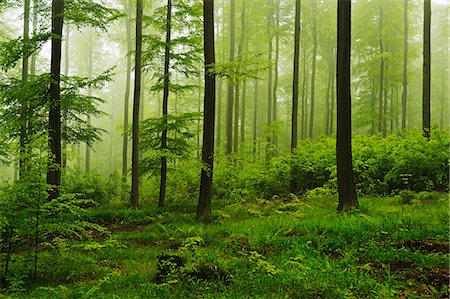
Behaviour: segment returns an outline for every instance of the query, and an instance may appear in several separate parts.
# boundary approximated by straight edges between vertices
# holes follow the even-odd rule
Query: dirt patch
[[[442,243],[431,240],[401,240],[401,241],[395,244],[394,245],[395,248],[407,248],[411,250],[419,250],[426,253],[449,253],[449,244],[445,243]]]

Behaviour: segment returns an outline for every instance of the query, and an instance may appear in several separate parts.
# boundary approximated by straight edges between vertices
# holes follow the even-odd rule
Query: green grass
[[[86,241],[69,241],[59,249],[45,249],[41,251],[38,278],[26,291],[4,295],[23,298],[271,298],[440,298],[448,296],[448,273],[449,261],[448,248],[449,224],[448,199],[444,195],[434,193],[403,205],[399,197],[360,198],[360,209],[343,214],[335,213],[337,198],[318,194],[303,199],[279,200],[257,200],[245,203],[215,202],[214,207],[214,221],[209,224],[197,223],[194,219],[195,203],[161,208],[143,207],[138,211],[119,206],[90,209],[87,219],[109,227],[111,236],[97,237],[97,245],[88,246]],[[184,258],[184,266],[172,266],[159,285],[155,281],[158,269],[158,258],[161,254],[174,255]]]

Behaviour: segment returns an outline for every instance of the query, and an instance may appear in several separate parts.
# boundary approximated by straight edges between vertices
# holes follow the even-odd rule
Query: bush
[[[353,164],[356,187],[359,194],[367,195],[396,193],[401,190],[422,191],[448,191],[448,171],[449,164],[448,155],[448,149],[449,137],[446,131],[432,129],[430,141],[423,137],[421,130],[414,130],[400,131],[385,138],[379,135],[369,136],[354,136],[353,141]],[[302,194],[319,187],[323,187],[331,192],[336,192],[336,174],[335,137],[323,137],[316,141],[306,140],[299,142],[296,155],[292,156],[282,156],[271,159],[266,165],[255,157],[249,161],[242,158],[240,164],[236,165],[227,161],[226,157],[219,157],[214,175],[215,193],[218,197],[233,197],[237,194],[247,197],[259,197],[270,198],[274,195],[287,196],[291,191],[291,181],[295,187],[294,193]]]
[[[66,192],[80,194],[82,198],[89,199],[99,203],[106,203],[111,202],[114,197],[120,194],[120,189],[121,183],[119,175],[111,175],[110,180],[105,180],[102,176],[96,173],[79,173],[75,172],[73,173],[67,173],[62,182],[62,186]]]

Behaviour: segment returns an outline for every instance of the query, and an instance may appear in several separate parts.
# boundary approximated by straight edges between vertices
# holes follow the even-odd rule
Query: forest
[[[449,143],[449,1],[441,0],[8,0],[0,0],[0,298],[449,298]]]

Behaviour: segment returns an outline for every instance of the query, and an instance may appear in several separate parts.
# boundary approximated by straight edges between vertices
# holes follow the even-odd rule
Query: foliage
[[[94,172],[87,173],[69,172],[63,177],[62,185],[65,191],[69,193],[74,193],[78,194],[83,198],[91,200],[99,204],[103,204],[110,203],[119,193],[120,187],[120,183],[112,177],[108,180],[106,180],[100,175]]]
[[[140,138],[141,150],[147,154],[140,163],[141,174],[154,174],[159,168],[161,157],[165,156],[170,164],[177,159],[181,159],[189,156],[193,147],[188,141],[197,135],[192,132],[191,128],[194,122],[198,120],[202,115],[198,113],[185,113],[178,116],[169,115],[158,118],[150,118],[141,122],[140,129]],[[167,130],[167,144],[165,148],[162,148],[161,139],[161,134],[163,130]]]
[[[334,298],[344,297],[353,298],[399,296],[426,298],[443,297],[448,291],[448,251],[447,247],[448,225],[448,199],[441,194],[435,194],[435,200],[421,206],[400,204],[395,198],[360,198],[360,210],[346,214],[330,213],[335,207],[337,199],[329,196],[316,201],[314,205],[302,200],[259,200],[216,206],[214,214],[228,215],[208,225],[194,222],[194,205],[172,205],[164,208],[144,207],[142,211],[121,209],[116,206],[94,207],[89,218],[103,219],[104,224],[114,225],[113,237],[126,246],[111,245],[88,251],[75,249],[76,240],[66,240],[62,246],[66,253],[46,252],[42,256],[46,264],[58,263],[55,276],[43,276],[38,287],[31,284],[22,295],[26,297],[71,298],[141,297],[164,298],[183,298],[199,296],[215,298],[267,297]],[[141,227],[109,217],[120,210],[125,218],[141,219]],[[260,210],[262,214],[251,212]]]
[[[400,131],[385,138],[378,135],[372,136],[355,136],[353,140],[353,164],[356,186],[359,193],[363,195],[396,193],[400,190],[425,191],[448,191],[448,147],[449,137],[447,132],[434,128],[430,140],[425,139],[419,130]],[[323,187],[331,193],[336,192],[336,178],[335,141],[334,137],[323,137],[316,141],[306,140],[299,142],[296,154],[290,157],[282,156],[272,159],[266,167],[259,161],[252,162],[245,158],[248,154],[244,153],[237,157],[238,161],[243,158],[243,167],[235,167],[229,164],[219,156],[218,166],[215,172],[215,194],[222,198],[244,199],[255,197],[271,198],[273,195],[286,196],[291,192],[290,183],[293,178],[296,182],[297,190],[292,191],[301,194],[318,187]]]

